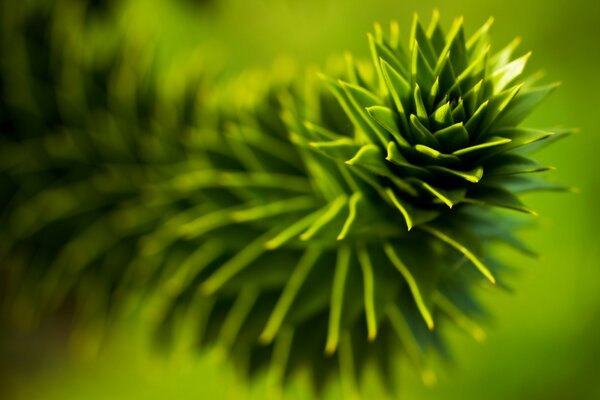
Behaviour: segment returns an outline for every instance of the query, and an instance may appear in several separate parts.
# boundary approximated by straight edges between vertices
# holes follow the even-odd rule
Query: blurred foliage
[[[516,34],[524,36],[526,47],[534,49],[533,66],[545,66],[549,76],[563,78],[564,86],[528,123],[534,125],[562,124],[581,127],[583,133],[557,149],[546,150],[541,157],[558,165],[558,180],[572,182],[583,190],[581,196],[536,196],[529,203],[540,212],[542,228],[525,236],[543,256],[531,270],[532,261],[514,258],[514,266],[525,272],[515,279],[519,287],[515,295],[485,300],[497,318],[486,344],[477,345],[457,335],[451,337],[458,367],[444,375],[436,387],[424,389],[410,370],[401,374],[402,393],[407,398],[593,398],[599,395],[594,379],[600,371],[597,361],[600,352],[595,333],[600,326],[600,296],[595,287],[600,274],[597,269],[600,260],[595,199],[600,193],[597,173],[600,160],[594,155],[600,140],[595,134],[594,110],[600,87],[590,54],[598,54],[596,14],[585,1],[558,2],[550,8],[537,1],[482,4],[468,1],[445,4],[424,1],[416,5],[384,1],[364,3],[356,1],[267,1],[247,2],[228,0],[216,2],[172,1],[109,3],[86,11],[86,34],[72,38],[84,50],[123,45],[121,53],[138,63],[149,58],[159,75],[177,80],[177,68],[200,49],[215,68],[234,75],[251,66],[269,66],[278,55],[284,52],[304,64],[321,63],[329,54],[349,50],[367,56],[364,35],[374,21],[395,17],[407,28],[413,10],[428,14],[434,5],[447,17],[463,13],[472,28],[493,14],[500,23],[495,27],[494,38],[506,42]],[[132,345],[138,328],[126,326],[116,330],[99,359],[92,363],[77,359],[65,361],[64,325],[70,321],[48,322],[40,334],[23,335],[4,330],[2,361],[4,386],[16,398],[79,398],[93,391],[101,398],[160,397],[176,392],[179,397],[193,396],[216,397],[226,385],[232,398],[239,398],[246,389],[235,386],[235,377],[215,354],[196,360],[187,358],[185,352],[167,363]],[[70,79],[101,65],[102,54],[89,54],[87,64],[77,65],[78,74],[65,73],[67,89],[87,86]],[[38,131],[54,122],[36,118],[54,113],[32,111],[19,118],[29,131]],[[288,389],[291,398],[306,398],[306,386],[300,383]],[[50,89],[60,77],[47,70],[37,72]],[[90,89],[85,107],[93,109],[98,102],[108,102]],[[44,89],[37,99],[42,106],[57,107],[46,98],[58,97]],[[144,88],[143,75],[128,71],[140,80],[129,95]],[[71,26],[82,21],[65,19],[62,24],[72,32],[81,32]],[[5,51],[20,51],[9,39],[2,44]],[[32,22],[31,34],[44,37],[48,32],[34,32],[40,23]],[[10,92],[10,83],[3,72],[2,91]],[[68,48],[70,42],[59,37],[54,46]],[[133,42],[132,48],[124,45],[119,29]],[[135,109],[119,117],[125,120],[137,118]],[[341,395],[334,386],[328,397],[337,398]],[[22,66],[17,65],[11,76],[17,77]],[[33,52],[44,58],[43,46]],[[76,121],[84,128],[95,122]],[[255,398],[261,398],[260,389],[253,389]],[[52,64],[41,60],[34,67]],[[57,344],[50,349],[42,341]],[[172,103],[151,107],[174,107]],[[150,149],[149,160],[157,156]],[[93,41],[97,46],[82,46]]]

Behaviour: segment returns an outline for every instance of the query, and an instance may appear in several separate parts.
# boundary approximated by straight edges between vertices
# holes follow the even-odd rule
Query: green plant
[[[1,281],[3,302],[2,315],[15,326],[34,327],[46,314],[83,315],[76,325],[76,332],[84,331],[86,351],[94,351],[121,300],[118,284],[123,281],[125,267],[135,260],[139,237],[156,229],[169,214],[186,207],[186,201],[176,197],[167,202],[148,196],[146,187],[181,169],[188,171],[193,168],[199,153],[189,139],[191,126],[198,130],[212,124],[213,117],[204,113],[208,108],[200,65],[193,59],[172,74],[158,73],[154,54],[136,38],[121,29],[115,29],[104,8],[84,2],[67,0],[52,3],[3,4],[1,40],[1,92],[0,184],[2,228],[0,232]]]
[[[72,303],[94,325],[119,312],[139,312],[152,318],[161,339],[180,344],[222,346],[243,370],[258,371],[268,366],[273,383],[280,384],[302,367],[309,369],[318,388],[337,369],[350,393],[367,363],[374,362],[391,385],[396,355],[405,353],[428,382],[435,378],[424,362],[429,350],[445,352],[439,326],[449,321],[482,340],[484,333],[474,320],[482,313],[473,292],[478,285],[501,284],[505,268],[489,251],[494,242],[504,242],[526,253],[532,252],[513,235],[520,222],[496,208],[533,214],[517,197],[521,192],[563,188],[528,176],[549,169],[529,158],[529,153],[568,134],[564,130],[542,131],[517,127],[533,108],[556,86],[535,86],[535,77],[519,81],[529,55],[513,59],[516,42],[491,55],[487,23],[467,40],[460,19],[444,34],[435,14],[428,30],[415,18],[408,47],[402,46],[395,23],[386,37],[379,25],[369,40],[373,60],[359,63],[346,56],[345,66],[332,65],[320,80],[312,71],[305,78],[273,79],[247,74],[232,83],[199,88],[192,79],[174,98],[157,89],[156,76],[118,79],[137,64],[118,49],[99,76],[77,57],[65,60],[45,75],[77,70],[82,81],[70,87],[84,90],[64,93],[54,79],[48,79],[53,101],[40,100],[42,120],[32,125],[10,101],[6,106],[12,139],[3,145],[2,183],[9,193],[2,214],[11,228],[4,233],[7,287],[18,292],[9,297],[9,308],[21,317],[26,303],[41,312]],[[38,249],[40,256],[31,258],[31,249]],[[69,113],[76,104],[84,106],[75,113]]]

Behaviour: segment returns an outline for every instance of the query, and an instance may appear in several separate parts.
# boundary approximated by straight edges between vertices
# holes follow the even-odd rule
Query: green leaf
[[[346,161],[346,164],[355,166],[359,166],[364,168],[379,175],[386,176],[392,175],[384,160],[384,156],[378,146],[372,144],[368,144],[361,147],[351,160]]]
[[[195,191],[199,189],[220,187],[231,188],[233,189],[242,187],[271,188],[278,188],[298,192],[312,193],[312,189],[306,178],[293,175],[267,172],[238,172],[205,170],[183,173],[173,179],[160,184],[158,187],[176,191],[187,192]]]
[[[328,208],[309,226],[305,232],[300,235],[300,239],[304,241],[308,240],[319,234],[321,232],[333,221],[341,214],[341,212],[348,201],[347,195],[341,195],[335,200],[329,203]]]
[[[408,356],[410,360],[420,372],[421,378],[424,384],[430,386],[437,381],[435,372],[425,367],[425,352],[420,340],[423,336],[411,329],[409,322],[413,319],[411,315],[406,315],[406,310],[395,304],[387,308],[387,315],[390,321],[392,327],[396,333],[399,339],[404,345]]]
[[[358,204],[364,201],[361,192],[356,192],[352,194],[348,203],[348,207],[349,213],[347,218],[340,232],[337,237],[337,240],[343,240],[347,236],[351,229],[356,219]]]
[[[463,101],[461,97],[458,102],[457,106],[453,109],[452,114],[452,116],[455,121],[464,121],[466,118],[466,114]]]
[[[435,11],[434,12],[427,31],[427,35],[436,54],[436,59],[441,54],[445,46],[446,41],[444,33],[439,23],[439,13]]]
[[[502,146],[512,141],[512,139],[504,137],[497,136],[493,136],[487,138],[484,142],[455,151],[451,154],[462,157],[467,157],[471,158],[476,157],[483,155],[488,154],[489,148],[495,147]]]
[[[493,132],[494,135],[500,135],[511,140],[512,141],[499,149],[504,152],[522,147],[525,149],[529,148],[539,142],[544,142],[550,140],[555,134],[554,132],[525,128],[503,128]],[[492,156],[494,153],[490,153]]]
[[[465,108],[468,114],[472,115],[480,105],[480,101],[482,94],[483,83],[483,79],[476,84],[463,96],[463,100],[465,104]]]
[[[257,259],[261,255],[266,251],[265,244],[272,233],[268,231],[268,233],[258,238],[253,242],[249,244],[222,265],[208,278],[201,284],[201,291],[206,295],[212,295],[237,274]]]
[[[399,131],[396,117],[391,109],[381,106],[373,106],[367,108],[368,114],[383,127],[395,136],[401,136]]]
[[[444,54],[446,55],[441,55],[434,69],[434,76],[440,77],[440,84],[441,92],[448,93],[449,90],[453,85],[456,80],[456,74],[452,66],[449,53]]]
[[[420,46],[422,50],[421,50],[424,60],[430,65],[434,65],[437,59],[433,48],[428,37],[419,20],[417,15],[415,13],[413,20],[412,28],[411,29],[410,42],[411,50],[414,51],[414,48]]]
[[[558,83],[531,89],[525,89],[519,92],[517,95],[509,104],[502,115],[495,124],[497,127],[506,126],[516,126],[524,120],[531,112],[537,106],[561,84]]]
[[[468,171],[462,171],[448,168],[440,166],[430,166],[429,169],[433,171],[437,171],[443,175],[446,175],[458,177],[472,183],[476,183],[480,181],[483,176],[483,168],[480,166]]]
[[[542,137],[538,140],[529,141],[527,145],[516,151],[522,152],[528,154],[533,153],[555,142],[573,134],[579,131],[575,129],[554,129],[549,136]]]
[[[507,107],[521,89],[522,85],[517,85],[517,86],[510,88],[491,97],[487,108],[487,112],[484,119],[482,123],[481,132],[486,132],[489,128]]]
[[[425,161],[426,162],[434,164],[446,164],[450,165],[455,164],[460,164],[460,158],[455,155],[444,154],[434,149],[427,146],[418,144],[414,148],[418,154],[422,155]]]
[[[441,106],[434,111],[429,117],[429,125],[435,134],[436,131],[454,124],[454,120],[452,117],[450,102],[446,102]]]
[[[511,62],[499,69],[494,72],[491,77],[491,83],[494,89],[494,93],[498,93],[502,91],[516,79],[523,71],[528,60],[531,55],[531,51],[525,55]]]
[[[566,192],[576,192],[576,189],[542,179],[526,176],[520,176],[510,175],[512,176],[498,177],[490,181],[491,183],[502,187],[506,190],[512,193],[519,194],[531,192],[543,191]]]
[[[444,151],[451,152],[457,149],[461,149],[468,145],[469,141],[469,135],[463,123],[459,122],[446,128],[439,130],[434,133],[434,137],[438,140]]]
[[[476,137],[480,129],[480,125],[485,117],[489,103],[490,102],[486,100],[486,101],[482,103],[472,115],[469,119],[465,125],[465,127],[469,133],[469,137]]]
[[[361,146],[357,144],[352,140],[347,138],[343,138],[332,141],[318,142],[310,142],[309,145],[325,155],[335,160],[340,161],[345,161],[353,157],[360,148]]]
[[[185,223],[179,225],[173,230],[169,229],[171,224],[165,224],[162,231],[160,230],[153,232],[152,235],[159,235],[158,241],[162,242],[161,244],[157,243],[162,251],[163,246],[168,245],[170,241],[180,237],[191,239],[199,237],[217,228],[223,227],[233,223],[231,216],[231,212],[233,210],[225,208],[203,214],[200,217],[188,219]],[[168,241],[167,236],[172,236]],[[165,231],[164,235],[160,234]]]
[[[357,249],[357,254],[363,277],[363,285],[364,289],[363,293],[364,299],[365,313],[368,335],[368,340],[371,341],[375,340],[377,333],[377,316],[375,306],[375,285],[373,267],[367,248],[364,246],[359,246]]]
[[[435,303],[439,306],[441,310],[445,313],[452,319],[454,323],[474,338],[477,342],[483,342],[486,337],[485,331],[474,321],[466,315],[460,307],[454,304],[445,296],[439,292],[438,292],[435,299]]]
[[[495,186],[479,184],[469,190],[467,199],[466,197],[464,202],[469,202],[475,204],[485,205],[509,209],[537,216],[537,213],[527,207],[511,192],[498,186]]]
[[[321,209],[298,220],[298,221],[282,230],[276,235],[271,237],[264,245],[266,249],[273,250],[278,248],[289,241],[298,236],[316,221],[318,217],[325,211]]]
[[[529,256],[536,257],[536,253],[523,243],[523,242],[512,233],[528,225],[521,219],[510,218],[504,214],[500,214],[494,211],[484,209],[480,207],[466,207],[461,209],[459,218],[462,224],[469,227],[473,234],[482,240],[498,241],[502,242],[523,253]]]
[[[219,339],[227,349],[231,349],[239,332],[251,311],[252,307],[254,306],[259,295],[259,293],[257,289],[251,285],[247,285],[240,293],[237,297],[222,326],[219,332]],[[192,334],[197,334],[197,331]]]
[[[312,196],[301,196],[303,197],[289,198],[282,200],[234,211],[230,213],[231,220],[237,223],[248,222],[294,212],[314,208],[317,204],[316,199]]]
[[[424,176],[430,176],[431,174],[427,169],[414,164],[407,160],[402,154],[395,142],[389,142],[387,148],[387,154],[386,159],[395,165],[399,167],[403,171],[411,175]]]
[[[464,255],[493,285],[496,281],[494,277],[488,267],[482,262],[479,259],[472,251],[456,240],[452,238],[450,234],[444,232],[429,225],[423,225],[419,227],[419,228],[426,232],[427,232],[441,240],[449,245]]]
[[[339,363],[340,380],[343,390],[344,396],[348,398],[356,398],[359,396],[356,370],[355,363],[355,349],[353,348],[352,335],[350,331],[346,331],[341,334],[338,357]]]
[[[427,325],[431,331],[434,327],[434,322],[431,310],[432,300],[429,292],[423,290],[429,280],[424,278],[417,280],[415,276],[411,271],[404,263],[392,245],[388,241],[384,245],[384,251],[391,262],[399,271],[406,282],[412,294],[418,309]]]
[[[366,110],[369,107],[379,105],[381,102],[376,95],[361,87],[350,84],[341,81],[340,84],[347,95],[357,114],[361,117],[363,121],[366,121],[371,131],[375,133],[377,140],[371,140],[376,143],[378,139],[385,147],[389,139],[389,134],[384,130],[370,118]]]
[[[294,329],[291,327],[284,327],[278,335],[274,345],[266,378],[268,387],[277,392],[282,392],[285,379],[286,370],[292,349],[292,347],[294,336]]]
[[[429,110],[433,109],[434,106],[442,95],[440,85],[439,76],[435,81],[429,93],[427,101],[427,109]],[[430,114],[429,119],[431,119],[431,115]]]
[[[365,86],[366,84],[360,76],[355,63],[353,57],[351,53],[346,52],[344,55],[344,58],[346,66],[346,78],[349,83],[361,87]]]
[[[340,105],[357,130],[356,134],[359,139],[370,142],[377,142],[379,139],[376,133],[372,129],[370,125],[370,119],[366,114],[363,107],[357,105],[356,101],[349,98],[347,90],[344,90],[342,86],[336,82],[324,76],[321,76],[327,87],[338,101]],[[375,105],[378,101],[372,100],[367,106]],[[361,134],[366,135],[366,138],[360,138]]]
[[[414,144],[420,144],[425,145],[431,147],[438,147],[440,143],[436,138],[421,122],[419,118],[415,115],[411,114],[410,118],[411,132]]]
[[[367,107],[367,111],[372,118],[385,129],[392,134],[392,135],[397,142],[405,146],[410,146],[403,136],[398,126],[398,121],[402,126],[402,130],[406,133],[408,133],[408,126],[404,116],[398,116],[394,114],[394,111],[386,107],[380,106]]]
[[[426,92],[429,92],[433,85],[435,78],[433,71],[430,66],[420,48],[418,43],[414,41],[414,46],[412,50],[411,72],[412,80],[415,84],[415,86],[422,86]]]
[[[405,221],[408,231],[410,231],[413,227],[430,221],[434,219],[439,215],[439,211],[427,210],[411,206],[408,202],[404,201],[391,190],[393,189],[387,188],[386,192],[393,204],[401,213]]]
[[[436,198],[442,203],[451,208],[458,203],[464,199],[466,193],[466,189],[447,190],[439,188],[425,182],[421,182],[421,187],[427,192],[432,195]]]
[[[413,96],[414,106],[415,104],[416,115],[423,124],[428,125],[428,114],[419,85],[417,83],[414,89]]]
[[[336,168],[336,163],[332,160],[324,156],[320,156],[315,153],[307,153],[305,155],[306,170],[311,178],[311,192],[316,192],[323,196],[326,199],[331,200],[336,198],[345,191],[345,183],[341,175],[340,168]]]
[[[460,74],[467,66],[467,54],[465,44],[465,40],[463,28],[463,18],[461,17],[456,19],[447,38],[448,45],[447,46],[452,66],[454,71]]]
[[[466,47],[470,58],[476,57],[476,56],[482,49],[486,47],[489,41],[488,36],[489,31],[494,22],[494,18],[490,17],[485,24],[480,27],[466,42]]]
[[[485,165],[486,171],[486,175],[493,176],[497,176],[521,174],[532,173],[550,170],[553,168],[541,164],[531,159],[518,154],[510,153],[503,153],[495,156],[486,161]]]
[[[490,61],[490,65],[493,70],[497,70],[501,68],[507,64],[512,60],[512,56],[515,50],[521,42],[521,38],[517,37],[510,43],[504,48],[491,57]]]
[[[350,264],[351,251],[349,246],[341,246],[338,251],[337,261],[336,265],[331,298],[328,329],[325,350],[325,354],[333,354],[337,349],[343,309],[346,281]]]
[[[329,130],[320,126],[314,124],[308,121],[304,121],[304,125],[310,134],[311,138],[309,139],[312,141],[329,141],[336,140],[344,138],[344,137]]]
[[[469,90],[469,89],[473,83],[483,79],[485,68],[485,61],[488,55],[489,47],[487,47],[478,58],[472,61],[458,76],[453,84],[447,92],[458,96]],[[466,94],[461,97],[466,98]]]
[[[393,99],[398,112],[402,115],[405,115],[406,110],[405,106],[408,98],[410,96],[411,90],[410,85],[406,79],[386,61],[382,59],[381,64],[382,72],[388,89]]]
[[[309,273],[321,254],[321,250],[313,248],[309,248],[303,255],[286,284],[284,289],[275,306],[260,336],[260,341],[265,344],[270,343],[276,335],[284,321],[286,315],[293,303],[295,298]]]
[[[176,271],[166,279],[162,280],[160,284],[162,289],[166,292],[173,293],[180,291],[188,284],[199,276],[201,272],[214,262],[218,258],[222,256],[226,253],[223,243],[218,240],[213,239],[204,243],[186,257],[183,261],[179,263]]]
[[[397,56],[395,55],[393,50],[385,43],[376,41],[374,37],[372,41],[370,36],[369,39],[370,43],[374,64],[375,65],[381,65],[380,60],[384,61],[397,71],[400,71],[401,74],[406,75],[407,71],[405,67]]]

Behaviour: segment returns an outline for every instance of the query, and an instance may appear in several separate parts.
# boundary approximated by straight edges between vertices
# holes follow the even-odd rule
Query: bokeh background
[[[142,50],[158,54],[159,68],[170,69],[187,58],[199,57],[206,68],[232,77],[249,68],[268,68],[284,59],[296,60],[299,65],[324,65],[329,55],[350,51],[357,55],[368,56],[366,36],[374,21],[398,20],[407,36],[413,12],[418,12],[426,20],[434,8],[439,9],[447,27],[455,16],[464,15],[467,30],[472,32],[490,16],[494,16],[493,41],[499,48],[516,36],[523,37],[522,51],[533,50],[529,70],[544,69],[547,82],[562,81],[562,86],[526,122],[533,127],[580,127],[580,133],[540,153],[539,159],[558,168],[552,179],[578,187],[580,194],[538,194],[524,199],[541,214],[536,227],[523,235],[541,256],[537,259],[514,258],[513,293],[494,292],[481,295],[493,318],[488,324],[488,339],[481,344],[458,332],[449,332],[454,361],[436,363],[440,375],[436,385],[426,388],[407,366],[400,377],[402,399],[600,399],[600,213],[598,209],[600,194],[600,134],[598,128],[600,97],[600,78],[597,71],[600,60],[600,7],[590,0],[509,0],[489,2],[470,0],[440,1],[342,0],[123,0],[104,2],[103,30],[124,30],[139,43]],[[235,398],[264,398],[260,378],[250,388],[239,382],[218,353],[161,355],[149,352],[143,338],[143,327],[133,324],[113,329],[98,355],[88,356],[73,352],[59,321],[26,334],[5,334],[0,353],[0,398],[18,399]],[[307,399],[311,392],[299,382],[289,387],[285,398]],[[365,398],[373,399],[383,396],[379,387],[366,385]],[[341,389],[334,384],[325,397],[341,398]]]

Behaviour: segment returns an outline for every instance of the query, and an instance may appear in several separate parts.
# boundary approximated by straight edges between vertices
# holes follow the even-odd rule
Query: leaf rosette
[[[436,378],[426,361],[432,351],[447,354],[439,328],[449,322],[481,341],[486,335],[476,321],[484,313],[475,298],[478,286],[505,285],[503,277],[508,268],[494,257],[490,247],[499,241],[527,254],[533,253],[514,234],[522,223],[508,212],[534,213],[517,196],[528,191],[565,189],[529,175],[551,169],[529,158],[532,152],[570,133],[563,130],[534,130],[518,126],[557,85],[536,86],[537,76],[521,79],[529,54],[514,58],[518,42],[492,53],[488,36],[491,20],[467,40],[460,18],[444,33],[436,13],[427,29],[415,17],[407,47],[402,46],[397,25],[393,23],[387,36],[378,25],[369,37],[371,61],[354,61],[350,55],[319,77],[312,70],[301,83],[296,70],[279,77],[246,73],[233,83],[200,88],[194,77],[182,76],[174,96],[158,85],[151,65],[131,70],[136,64],[117,49],[118,58],[102,68],[73,57],[40,64],[50,66],[43,77],[53,102],[4,96],[2,102],[7,138],[3,143],[0,177],[10,200],[3,204],[3,219],[10,228],[3,232],[4,275],[21,283],[16,303],[38,300],[38,313],[71,300],[90,320],[108,320],[118,307],[148,316],[161,336],[183,348],[218,344],[245,370],[256,371],[268,366],[271,383],[279,386],[300,369],[308,369],[317,387],[337,370],[350,394],[369,364],[373,363],[392,386],[397,355],[406,354],[428,384]],[[20,58],[6,57],[3,76],[18,69]],[[63,80],[75,71],[81,90],[70,90]],[[41,257],[29,261],[30,249],[39,249]],[[17,37],[25,48],[30,37]],[[289,71],[280,65],[274,71]]]

